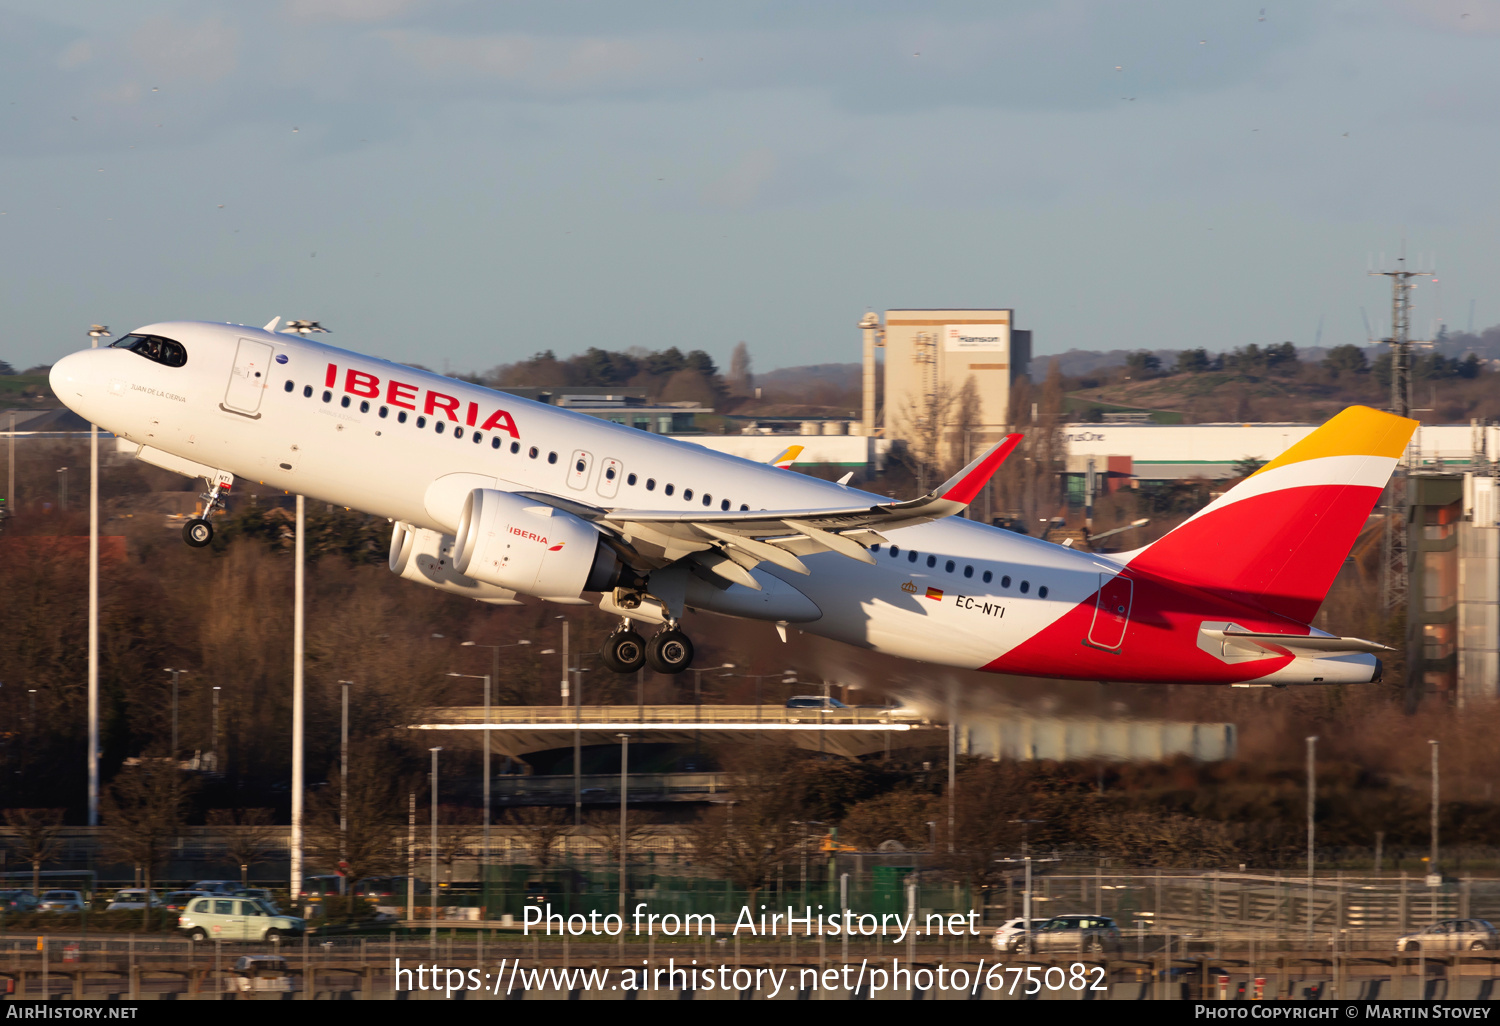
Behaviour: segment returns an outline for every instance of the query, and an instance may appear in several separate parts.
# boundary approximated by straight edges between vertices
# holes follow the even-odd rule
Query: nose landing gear
[[[216,506],[220,505],[232,486],[233,475],[225,471],[218,471],[213,479],[209,483],[209,490],[200,497],[204,504],[201,514],[185,524],[182,533],[184,541],[191,547],[200,548],[209,545],[212,540],[214,531],[210,518]]]

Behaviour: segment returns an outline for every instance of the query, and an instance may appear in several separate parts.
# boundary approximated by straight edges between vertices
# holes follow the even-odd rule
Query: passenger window
[[[472,433],[471,437],[475,444],[481,444],[483,440],[483,437],[481,433],[476,431]]]
[[[909,563],[914,563],[917,561],[919,554],[916,550],[910,550],[907,557]]]
[[[284,390],[288,393],[294,391],[295,385],[291,380],[287,380],[285,384]]]
[[[742,503],[739,507],[740,511],[748,511],[749,509],[748,505]]]
[[[721,511],[728,511],[731,506],[730,501],[726,499],[721,501],[720,505]]]
[[[964,567],[963,576],[966,578],[972,578],[974,571],[973,565],[967,565]]]
[[[351,404],[351,399],[347,394],[341,398],[340,403],[341,407],[347,409]]]
[[[948,560],[945,565],[945,572],[950,573],[954,572],[956,564],[954,560]]]
[[[426,416],[418,416],[415,422],[415,426],[420,429],[425,428],[426,424]]]
[[[388,417],[389,411],[388,407],[382,405],[378,410],[378,416],[383,419]]]
[[[881,547],[880,543],[875,543],[870,546],[869,552],[876,553],[880,552]]]
[[[645,486],[648,491],[654,490],[656,483],[654,479],[650,479],[648,478]]]
[[[501,440],[498,436],[492,437],[492,448],[497,450],[501,448]]]
[[[308,385],[303,387],[303,393],[304,397],[312,397],[314,391],[312,385]]]
[[[637,482],[638,479],[636,474],[632,473],[627,476],[626,481],[627,485],[634,486]]]
[[[617,472],[614,466],[609,466],[605,472],[605,479],[612,482],[617,476]],[[580,460],[576,468],[581,472],[584,470],[585,464]]]
[[[510,446],[509,450],[511,454],[516,454],[520,451],[520,447],[519,442],[513,441]]]
[[[1007,589],[1011,586],[1011,579],[1009,575],[1004,576],[1002,576],[1000,584],[1002,588]]]
[[[992,572],[987,570],[983,574],[982,579],[984,583],[990,583],[992,579]],[[1023,588],[1024,591],[1024,585]]]
[[[693,490],[690,488],[684,490],[684,497],[685,501],[691,501],[693,494]]]
[[[407,420],[407,415],[406,411],[398,411],[397,416],[398,423],[405,423]]]
[[[674,485],[669,483],[664,488],[664,494],[669,496],[673,494],[674,490]]]
[[[370,405],[368,401],[361,401],[360,406],[360,413],[368,413],[370,409]]]
[[[460,427],[455,427],[453,431],[455,439],[462,439],[464,436],[463,429]]]
[[[702,505],[706,507],[712,505],[712,498],[710,494],[705,493],[702,498]]]
[[[440,435],[444,433],[446,429],[446,422],[440,419],[435,419],[434,426],[435,433]]]
[[[558,456],[556,452],[549,452],[547,460],[549,464],[556,464]]]
[[[900,549],[898,545],[892,544],[890,548],[890,556],[893,558],[897,558],[900,553]]]
[[[926,561],[926,565],[931,568],[935,567],[937,561],[935,555],[929,555]]]
[[[1030,586],[1029,581],[1024,580],[1020,583],[1019,590],[1023,595],[1029,592]]]
[[[325,404],[331,402],[332,398],[332,392],[325,390],[322,394],[322,400]]]
[[[1048,596],[1049,590],[1047,586],[1041,586],[1038,590],[1038,594],[1039,598],[1046,599]]]
[[[529,447],[528,454],[529,458],[534,459],[538,458],[539,454],[539,450],[536,446]]]

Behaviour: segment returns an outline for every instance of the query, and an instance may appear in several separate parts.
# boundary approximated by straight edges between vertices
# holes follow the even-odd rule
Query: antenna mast
[[[1411,278],[1429,276],[1434,273],[1407,269],[1404,254],[1396,270],[1368,272],[1372,275],[1389,277],[1392,285],[1391,335],[1380,341],[1391,346],[1391,411],[1400,417],[1409,417],[1411,410],[1411,350],[1413,346],[1431,345],[1430,341],[1410,340],[1410,292],[1416,287]],[[1409,494],[1407,476],[1412,468],[1408,459],[1406,468],[1398,467],[1390,482],[1387,503],[1386,529],[1383,544],[1382,603],[1387,612],[1406,608],[1408,598],[1409,564],[1406,530]]]

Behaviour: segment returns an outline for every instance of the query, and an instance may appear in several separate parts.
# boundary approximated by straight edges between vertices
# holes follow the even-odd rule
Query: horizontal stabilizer
[[[1205,627],[1200,630],[1202,636],[1245,647],[1255,646],[1267,650],[1268,654],[1316,657],[1361,653],[1374,654],[1395,652],[1393,648],[1379,643],[1357,638],[1325,635],[1292,635],[1244,631],[1233,629],[1213,629]]]

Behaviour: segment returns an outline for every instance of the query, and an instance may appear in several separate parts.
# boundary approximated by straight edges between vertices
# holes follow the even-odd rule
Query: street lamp
[[[218,764],[218,746],[219,722],[220,686],[212,686],[212,714],[211,747],[213,762],[213,772],[219,772],[220,768]]]
[[[624,919],[627,889],[627,802],[628,792],[629,734],[620,733],[616,735],[621,741],[620,802],[619,849],[619,890],[618,910],[622,923]]]
[[[166,668],[162,671],[172,675],[171,720],[171,758],[176,761],[178,754],[178,706],[179,676],[190,671],[170,668]]]
[[[87,761],[88,783],[88,825],[97,827],[99,791],[99,695],[98,682],[99,660],[99,514],[98,503],[99,481],[99,440],[97,424],[90,422],[90,498],[88,654],[87,698],[88,712],[88,746]],[[88,332],[92,348],[97,348],[101,340],[112,334],[106,325],[92,324]],[[14,444],[14,431],[12,431],[12,448]]]
[[[487,896],[488,874],[490,855],[491,785],[490,746],[491,694],[492,678],[488,675],[478,675],[450,672],[446,676],[483,680],[483,726],[482,731],[483,829],[481,880],[483,893]],[[485,906],[485,917],[489,916],[487,900]],[[484,646],[498,648],[507,646]],[[473,645],[471,641],[463,645]],[[498,664],[498,651],[495,658]]]
[[[441,747],[433,747],[429,749],[431,753],[431,797],[430,842],[431,942],[435,956],[437,940],[437,903],[439,899],[438,886],[438,800],[439,794],[438,757]]]
[[[349,688],[354,682],[346,680],[338,680],[341,690],[341,721],[340,766],[341,787],[340,794],[340,850],[339,857],[340,897],[346,893],[347,849],[347,827],[349,716]]]
[[[1315,859],[1315,812],[1316,790],[1315,749],[1318,736],[1307,736],[1306,740],[1306,773],[1307,777],[1306,812],[1307,846],[1306,860],[1307,878],[1307,898],[1306,903],[1307,935],[1309,942],[1312,936]]]

